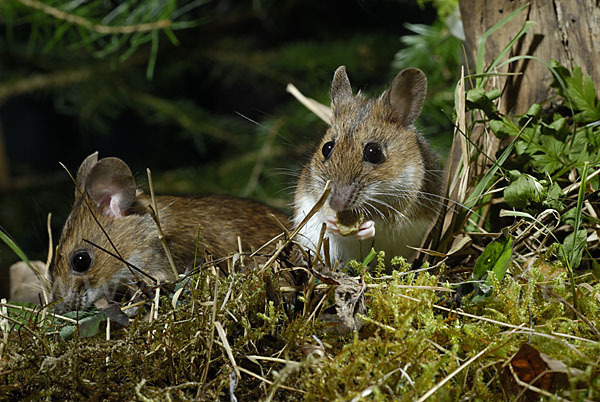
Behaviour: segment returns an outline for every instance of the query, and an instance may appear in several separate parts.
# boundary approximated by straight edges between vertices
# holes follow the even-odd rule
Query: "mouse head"
[[[99,160],[97,152],[85,158],[77,173],[74,205],[63,229],[56,251],[54,263],[50,270],[53,299],[63,298],[58,310],[66,311],[86,308],[102,297],[113,299],[124,277],[133,276],[129,268],[122,262],[99,247],[113,254],[119,254],[128,261],[135,257],[136,244],[144,227],[152,225],[151,217],[137,204],[135,180],[128,166],[118,158],[106,158]]]
[[[324,136],[311,162],[312,185],[321,190],[327,180],[331,180],[332,190],[329,200],[329,205],[333,211],[352,210],[362,210],[370,215],[387,208],[397,209],[401,203],[409,203],[419,191],[424,175],[424,169],[420,146],[420,138],[413,125],[421,111],[426,94],[427,80],[423,72],[414,68],[405,69],[396,76],[391,85],[379,98],[367,98],[360,94],[353,95],[345,67],[341,66],[335,72],[330,91],[333,115],[331,126]]]

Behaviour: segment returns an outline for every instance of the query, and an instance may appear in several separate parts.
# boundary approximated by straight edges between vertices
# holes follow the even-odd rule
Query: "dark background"
[[[148,44],[141,45],[128,59],[119,61],[117,57],[100,57],[86,46],[73,46],[66,38],[48,49],[48,42],[61,24],[51,24],[43,33],[48,38],[32,40],[32,23],[26,18],[32,10],[23,9],[0,18],[0,88],[30,76],[89,71],[91,78],[67,84],[56,84],[8,97],[0,105],[0,136],[4,139],[9,181],[0,188],[0,225],[17,242],[31,259],[46,259],[48,240],[46,228],[47,213],[51,212],[55,246],[72,201],[73,185],[58,163],[63,162],[73,174],[83,159],[92,152],[100,150],[100,156],[118,156],[128,163],[138,178],[138,185],[147,190],[145,168],[152,168],[157,192],[177,194],[224,193],[254,197],[289,213],[297,173],[327,126],[284,91],[290,81],[306,95],[328,104],[328,87],[335,68],[346,64],[354,90],[360,89],[369,94],[379,94],[398,71],[392,61],[402,46],[400,38],[408,33],[404,23],[432,24],[437,16],[434,10],[411,1],[346,1],[291,0],[252,2],[217,1],[196,8],[187,16],[200,22],[196,27],[174,32],[180,43],[175,47],[162,32],[153,79],[146,76],[150,52]],[[8,267],[18,259],[7,246],[0,243],[0,297],[8,296]],[[256,185],[248,187],[249,179],[265,143],[271,143]],[[449,133],[432,137],[424,116],[419,124],[443,153]]]

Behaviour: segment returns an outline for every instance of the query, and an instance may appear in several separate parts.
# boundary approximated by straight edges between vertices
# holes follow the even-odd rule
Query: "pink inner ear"
[[[116,218],[121,218],[125,216],[119,205],[121,203],[122,199],[122,194],[120,193],[115,193],[110,199],[110,203],[109,207],[108,214],[113,216]]]
[[[96,194],[92,194],[92,197],[95,201],[97,205],[101,210],[104,214],[110,216],[114,218],[121,218],[125,216],[125,212],[122,207],[123,201],[123,194],[120,192],[115,192],[115,190],[111,188],[104,188],[102,189],[96,189]]]

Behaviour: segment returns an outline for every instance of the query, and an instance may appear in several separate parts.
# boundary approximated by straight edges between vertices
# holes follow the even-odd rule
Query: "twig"
[[[8,320],[4,319],[0,319],[0,330],[2,333],[2,339],[0,342],[0,361],[3,361],[3,356],[5,348],[8,346],[8,335],[10,330]],[[6,299],[2,298],[0,301],[3,304],[0,307],[0,314],[8,316],[8,312],[6,306]]]
[[[240,371],[252,376],[253,377],[270,385],[274,384],[275,383],[253,372],[242,367],[239,366],[236,368]],[[306,394],[306,391],[305,391],[295,388],[283,385],[279,385],[280,388],[304,394]]]
[[[328,107],[313,99],[305,97],[294,85],[290,83],[286,86],[286,91],[291,94],[303,105],[311,111],[329,125],[331,125],[332,118],[333,118],[331,109]]]
[[[51,290],[49,280],[47,280],[50,267],[53,257],[53,241],[51,225],[51,218],[53,214],[49,213],[47,219],[48,245],[48,252],[44,275],[45,279],[46,279],[43,283],[42,289],[42,293],[44,298],[44,302],[47,306],[50,300],[48,294]],[[46,309],[44,309],[42,319],[44,319],[46,314]]]
[[[574,312],[581,320],[587,324],[591,331],[595,334],[600,342],[600,333],[598,330],[588,318],[580,312],[579,312],[575,306],[571,304],[563,298],[561,297],[548,287],[538,284],[537,287],[546,291]]]
[[[129,34],[139,32],[146,32],[166,28],[172,25],[172,21],[167,19],[153,22],[133,25],[127,25],[115,26],[100,24],[96,24],[87,19],[77,15],[67,13],[57,8],[47,5],[35,0],[18,0],[19,2],[28,7],[39,10],[57,19],[81,26],[92,31],[102,34]]]
[[[494,324],[529,332],[539,335],[548,336],[548,335],[583,341],[594,343],[598,343],[597,341],[568,334],[556,332],[552,331],[550,334],[540,333],[532,329],[503,322],[484,317],[474,315],[434,304],[433,303],[432,307],[439,310],[447,312],[452,313],[466,317],[476,319],[482,321],[489,322]],[[403,298],[417,302],[422,302],[421,300],[410,296],[400,294],[399,296]]]
[[[25,306],[15,305],[10,303],[4,302],[0,302],[0,306],[5,307],[3,306],[10,308],[28,312],[36,313],[39,311]],[[57,318],[70,323],[77,323],[77,320],[67,317],[53,313],[46,313],[50,316],[54,318]]]
[[[217,307],[218,285],[218,275],[215,268],[214,270],[215,275],[214,279],[215,283],[214,287],[212,316],[211,317],[211,327],[206,362],[201,378],[200,383],[205,384],[210,364],[213,342],[214,344],[214,334],[216,323]]]
[[[152,402],[152,399],[145,397],[141,392],[141,388],[145,385],[146,381],[146,379],[142,379],[136,386],[135,389],[135,393],[138,398],[139,399],[143,402]]]
[[[153,213],[152,215],[156,224],[159,235],[158,236],[166,255],[173,274],[173,278],[175,281],[178,277],[178,272],[176,268],[173,260],[172,255],[166,241],[160,222],[159,212],[156,201],[150,168],[147,169],[147,174],[151,196],[152,205]]]
[[[549,373],[560,372],[558,371],[550,370],[546,370],[536,376],[530,383],[526,383],[522,381],[514,371],[512,364],[508,364],[508,368],[512,375],[515,382],[523,388],[519,393],[514,400],[518,400],[524,393],[528,389],[532,391],[545,396],[554,400],[555,399],[561,401],[570,401],[555,394],[549,392],[533,385],[531,385],[546,374]],[[526,398],[528,400],[530,399]]]
[[[253,258],[254,257],[261,251],[267,247],[272,243],[277,241],[278,240],[283,236],[284,236],[284,233],[283,232],[281,233],[270,240],[266,243],[264,244],[256,250],[252,252],[249,256],[249,258]]]
[[[581,181],[577,181],[562,190],[564,195],[568,195],[570,192],[574,191],[580,187],[581,183]],[[597,169],[597,170],[587,176],[586,181],[588,181],[599,174],[600,174],[600,169]]]
[[[8,83],[3,83],[0,87],[0,105],[9,98],[15,96],[35,91],[36,90],[51,87],[57,87],[64,86],[88,80],[92,77],[95,71],[89,67],[85,69],[69,70],[45,74],[34,74],[22,79],[12,81]]]
[[[260,277],[264,272],[275,260],[283,250],[295,237],[303,227],[307,224],[310,219],[316,212],[320,210],[325,203],[331,191],[330,186],[329,188],[330,182],[328,180],[321,195],[317,202],[301,222],[293,231],[290,235],[288,239],[282,244],[265,264],[262,269],[257,273]]]
[[[450,374],[432,388],[418,399],[417,402],[422,402],[426,400],[444,385],[457,374],[487,352],[491,345],[488,346],[472,357],[460,366]]]
[[[12,322],[17,325],[21,328],[25,329],[28,332],[33,336],[38,339],[50,355],[54,355],[53,354],[51,350],[44,340],[39,336],[32,330],[21,322],[7,315],[1,314],[0,313],[0,318],[5,319]]]
[[[219,321],[216,321],[214,324],[220,338],[223,346],[229,359],[236,374],[238,379],[242,377],[238,369],[238,366],[236,362],[234,357],[226,335],[224,329]]]

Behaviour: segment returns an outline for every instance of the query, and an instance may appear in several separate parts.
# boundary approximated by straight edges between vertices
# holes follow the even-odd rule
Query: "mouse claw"
[[[375,225],[374,221],[370,220],[363,222],[359,227],[359,231],[354,236],[360,240],[363,240],[371,238],[375,236]]]

